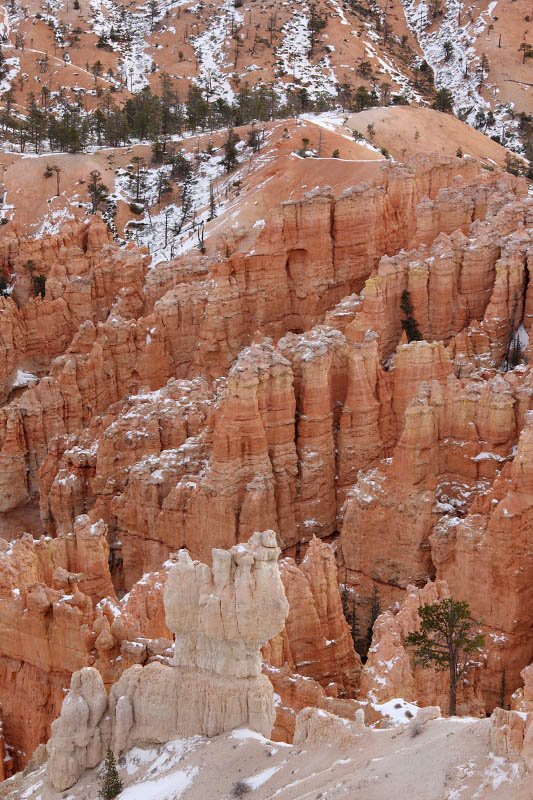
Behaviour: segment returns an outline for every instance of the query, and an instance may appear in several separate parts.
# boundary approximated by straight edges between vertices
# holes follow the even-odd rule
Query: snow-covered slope
[[[468,718],[436,719],[423,726],[415,737],[409,728],[399,727],[377,731],[363,730],[357,744],[340,749],[333,745],[304,748],[272,742],[251,731],[238,730],[213,739],[194,738],[146,748],[136,747],[119,759],[119,770],[125,787],[118,800],[227,800],[248,795],[256,800],[306,800],[343,798],[353,800],[389,800],[394,797],[404,800],[427,800],[431,797],[446,800],[530,800],[530,780],[519,765],[490,753],[488,731],[491,721]],[[49,789],[45,777],[45,768],[41,767],[27,776],[20,775],[0,785],[0,798],[6,800],[96,800],[100,769],[90,770],[74,787],[61,795]]]

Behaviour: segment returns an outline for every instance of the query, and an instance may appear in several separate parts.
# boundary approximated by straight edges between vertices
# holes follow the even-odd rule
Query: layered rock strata
[[[496,708],[491,717],[490,739],[491,749],[495,755],[516,763],[529,773],[533,767],[533,713],[520,714],[514,711],[508,711],[501,708]]]
[[[192,262],[189,275],[184,266],[171,272],[173,285],[167,285],[165,268],[146,275],[144,256],[133,249],[120,251],[102,240],[101,223],[74,228],[69,238],[49,242],[37,259],[40,270],[46,256],[53,263],[41,270],[47,277],[47,293],[44,299],[18,299],[21,309],[8,299],[3,317],[6,322],[31,307],[35,309],[35,326],[41,335],[51,338],[40,312],[57,315],[53,302],[66,302],[65,293],[87,284],[89,304],[71,325],[73,334],[54,338],[60,348],[46,378],[26,389],[5,408],[0,423],[2,451],[13,478],[0,494],[4,513],[31,501],[38,494],[37,474],[54,438],[56,458],[73,447],[81,447],[78,473],[73,472],[72,487],[61,493],[61,506],[95,502],[84,480],[93,465],[82,443],[64,440],[91,424],[114,403],[146,386],[153,390],[162,388],[170,378],[189,378],[198,373],[211,378],[226,374],[238,353],[256,331],[278,338],[291,330],[308,330],[344,297],[364,288],[364,301],[351,336],[358,340],[362,326],[376,328],[382,337],[382,350],[391,353],[391,345],[377,324],[376,314],[390,316],[390,308],[378,311],[371,292],[377,278],[370,277],[385,253],[389,257],[417,242],[416,207],[426,195],[438,207],[443,200],[439,193],[444,188],[456,196],[457,206],[464,209],[461,225],[464,229],[493,210],[487,200],[504,192],[523,193],[523,187],[510,176],[480,179],[473,161],[419,158],[404,169],[385,167],[381,187],[360,187],[338,199],[316,195],[286,206],[259,236],[253,253],[235,255],[199,269]],[[73,516],[71,511],[46,508],[52,468],[48,461],[40,493],[47,531],[61,530]],[[390,298],[398,341],[400,328],[400,292],[407,287],[408,262],[405,258]],[[14,362],[11,370],[30,367],[28,347],[9,334],[4,347]],[[16,277],[24,273],[28,246],[11,243],[6,249]],[[288,543],[297,539],[292,508],[275,508]],[[459,317],[454,332],[484,308],[482,300],[471,312]],[[108,280],[98,278],[104,264],[115,264]],[[401,202],[404,226],[392,223]],[[309,249],[309,242],[319,231],[321,247]],[[65,274],[66,261],[78,265],[78,272]],[[32,338],[22,320],[23,339]],[[318,519],[325,532],[332,523]],[[486,275],[490,291],[492,271]]]
[[[455,460],[466,460],[454,442],[472,438],[453,424],[456,384],[446,382],[456,372],[462,381],[475,365],[498,366],[506,355],[508,340],[522,319],[522,304],[514,301],[525,293],[527,238],[509,236],[507,206],[488,205],[489,218],[475,223],[471,236],[442,234],[427,259],[422,308],[409,281],[414,268],[413,253],[382,260],[375,277],[369,278],[361,298],[343,304],[320,325],[303,334],[287,333],[275,347],[263,339],[241,351],[226,381],[172,381],[161,390],[130,395],[110,416],[96,417],[81,434],[57,438],[41,469],[41,512],[49,531],[65,529],[85,506],[104,518],[121,543],[126,588],[146,571],[157,569],[167,554],[185,544],[194,556],[207,560],[213,545],[229,546],[248,537],[256,526],[275,529],[285,549],[315,534],[326,536],[339,529],[346,492],[356,482],[359,470],[390,456],[405,427],[406,410],[424,382],[438,382],[447,395],[442,398],[450,463],[447,472],[455,472]],[[456,310],[456,322],[448,329],[424,330],[428,338],[445,337],[448,348],[434,341],[416,350],[400,347],[384,371],[379,358],[393,355],[401,333],[400,293],[410,286],[418,318],[436,320],[436,311],[443,306],[442,286],[433,273],[446,261],[443,248],[448,248],[450,260],[448,298]],[[490,459],[480,460],[476,469],[461,467],[471,477],[494,477]],[[526,230],[530,201],[508,201],[517,207],[514,222]],[[484,269],[487,291],[473,289],[470,282]],[[492,444],[483,430],[477,438],[484,444],[474,458]],[[179,436],[168,425],[168,416],[178,416]],[[463,428],[481,417],[472,410]],[[505,297],[499,276],[509,275]],[[427,574],[427,565],[421,557],[419,575]],[[475,373],[474,381],[490,377]]]

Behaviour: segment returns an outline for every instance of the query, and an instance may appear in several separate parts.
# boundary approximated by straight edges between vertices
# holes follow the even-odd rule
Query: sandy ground
[[[271,742],[249,731],[236,731],[210,740],[201,738],[181,740],[153,748],[134,748],[119,759],[120,772],[125,788],[119,800],[223,800],[248,795],[256,800],[310,800],[346,798],[363,800],[531,800],[531,777],[523,774],[519,765],[490,754],[489,735],[490,720],[455,719],[436,719],[423,727],[415,738],[408,729],[366,730],[348,751],[329,746],[303,749]],[[17,777],[0,785],[0,797],[9,800],[96,800],[98,789],[98,770],[88,771],[73,789],[60,793],[51,790],[45,781],[44,767],[25,777]],[[236,794],[235,786],[240,781],[250,788],[241,795]]]
[[[464,155],[473,155],[488,164],[504,166],[505,162],[506,149],[480,132],[466,125],[453,115],[437,112],[429,108],[399,107],[370,108],[357,114],[349,115],[348,125],[368,137],[367,125],[372,124],[375,130],[374,144],[380,148],[385,147],[396,160],[404,160],[413,154],[428,151],[451,155],[455,155],[460,146]]]

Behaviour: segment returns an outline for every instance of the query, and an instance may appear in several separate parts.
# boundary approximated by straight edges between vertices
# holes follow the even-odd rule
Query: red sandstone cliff
[[[529,529],[530,411],[533,386],[528,365],[499,373],[516,331],[531,329],[533,301],[529,271],[533,209],[522,182],[508,175],[479,173],[474,160],[419,157],[402,166],[385,165],[375,185],[360,185],[335,198],[327,190],[281,206],[256,239],[253,250],[210,259],[194,257],[149,269],[147,256],[132,246],[120,251],[110,240],[101,221],[72,226],[36,245],[13,237],[0,243],[0,256],[15,278],[12,299],[0,300],[0,383],[4,404],[0,412],[0,515],[5,539],[15,538],[26,527],[49,536],[35,544],[25,537],[11,545],[1,576],[0,616],[10,643],[0,647],[0,693],[8,741],[27,754],[45,734],[71,670],[94,663],[109,684],[126,665],[164,656],[169,644],[160,599],[167,557],[181,547],[207,562],[212,547],[228,548],[259,530],[274,529],[287,556],[281,570],[291,609],[285,631],[264,650],[280,701],[277,726],[280,739],[292,735],[293,711],[310,703],[351,715],[355,706],[345,703],[358,692],[360,666],[342,612],[332,551],[314,538],[340,534],[338,551],[364,627],[372,585],[378,585],[383,605],[404,600],[408,585],[445,578],[453,595],[469,601],[488,628],[487,668],[479,679],[485,705],[492,708],[504,667],[510,693],[520,684],[520,671],[533,660],[527,587],[531,580]],[[442,702],[443,687],[411,676],[394,682],[395,690],[415,694],[425,703]],[[407,288],[424,341],[406,344],[402,335],[401,295]],[[46,278],[46,298],[32,298],[29,258]],[[23,697],[35,697],[31,723]],[[362,694],[371,690],[367,671]]]

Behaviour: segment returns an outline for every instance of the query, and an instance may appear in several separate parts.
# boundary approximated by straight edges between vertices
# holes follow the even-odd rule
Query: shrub
[[[407,289],[402,292],[400,307],[405,316],[404,317],[401,322],[402,328],[405,332],[409,342],[421,340],[422,336],[416,320],[413,315],[413,307],[411,302],[410,293]]]
[[[242,796],[251,792],[251,786],[243,780],[240,780],[233,784],[232,796],[236,798],[242,797]]]
[[[36,296],[40,296],[43,298],[45,297],[46,289],[45,290],[46,282],[46,278],[41,274],[32,277],[33,287]]]

